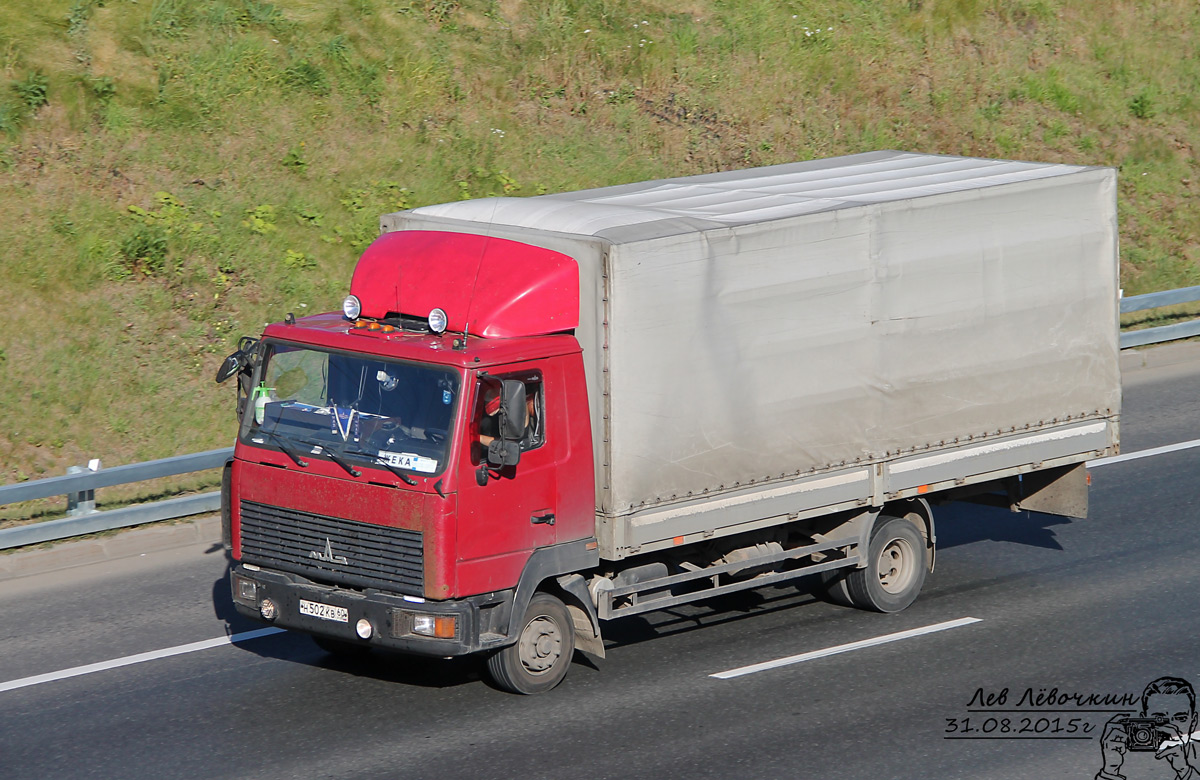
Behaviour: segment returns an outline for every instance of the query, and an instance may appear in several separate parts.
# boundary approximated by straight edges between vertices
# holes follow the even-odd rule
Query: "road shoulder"
[[[220,517],[217,512],[184,520],[171,521],[70,541],[64,541],[30,549],[20,549],[0,556],[0,581],[8,580],[142,555],[148,553],[207,543],[219,545],[221,538]]]

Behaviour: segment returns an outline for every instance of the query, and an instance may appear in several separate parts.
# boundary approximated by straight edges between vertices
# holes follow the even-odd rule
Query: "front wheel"
[[[901,611],[915,601],[923,585],[928,568],[928,551],[923,536],[911,521],[903,518],[880,516],[872,532],[867,557],[867,566],[851,571],[845,579],[846,588],[855,605],[861,608],[888,613]]]
[[[568,670],[574,650],[574,627],[567,609],[561,600],[547,593],[536,593],[532,599],[521,621],[517,642],[500,650],[487,659],[487,667],[490,677],[497,686],[512,693],[535,694],[549,691],[561,682]]]

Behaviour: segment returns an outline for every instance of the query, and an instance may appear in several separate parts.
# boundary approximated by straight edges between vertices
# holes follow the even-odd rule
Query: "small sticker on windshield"
[[[409,453],[399,453],[380,450],[378,454],[380,460],[391,466],[422,473],[432,473],[436,471],[438,464],[438,460]]]
[[[453,397],[451,390],[443,390],[442,395],[442,401],[444,405],[451,405]]]

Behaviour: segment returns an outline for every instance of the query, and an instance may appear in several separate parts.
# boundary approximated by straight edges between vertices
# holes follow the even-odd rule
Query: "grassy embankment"
[[[787,2],[696,0],[687,5],[629,0],[278,0],[47,0],[0,6],[0,218],[5,226],[0,273],[0,483],[53,475],[95,456],[110,466],[227,445],[232,437],[231,389],[212,384],[213,370],[237,339],[286,314],[337,309],[356,257],[384,211],[465,197],[523,195],[885,148],[1119,166],[1124,286],[1128,294],[1199,283],[1196,147],[1200,141],[1200,5],[1182,1],[948,0]],[[39,516],[62,501],[8,509],[1,517]],[[102,499],[127,497],[132,490],[103,490]],[[209,477],[171,483],[198,486]]]

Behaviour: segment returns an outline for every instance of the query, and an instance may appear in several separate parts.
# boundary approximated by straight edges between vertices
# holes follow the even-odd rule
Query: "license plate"
[[[343,607],[334,606],[321,603],[304,600],[300,600],[299,605],[299,613],[320,619],[325,620],[344,623],[348,623],[348,609]]]
[[[423,473],[433,473],[437,471],[438,460],[409,453],[400,453],[380,450],[378,454],[380,459],[392,466]]]

